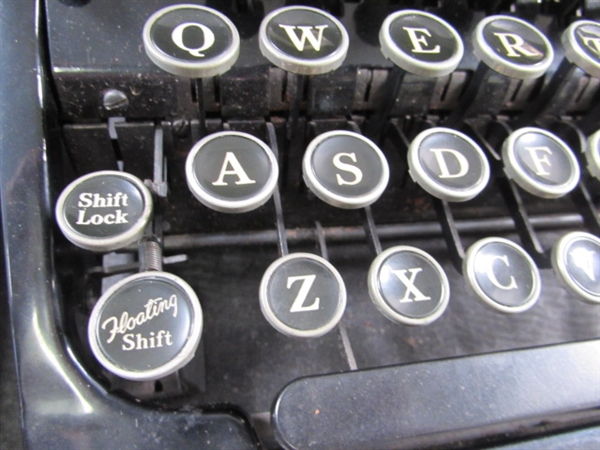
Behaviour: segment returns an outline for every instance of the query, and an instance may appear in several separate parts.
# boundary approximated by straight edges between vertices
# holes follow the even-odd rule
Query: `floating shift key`
[[[102,171],[80,177],[65,188],[58,199],[55,212],[58,224],[65,237],[76,245],[85,249],[102,252],[112,251],[134,243],[141,238],[152,213],[153,206],[151,193],[141,180],[127,173],[116,171]]]
[[[92,351],[97,359],[106,369],[123,378],[138,381],[159,379],[176,371],[185,365],[192,359],[201,338],[203,326],[203,314],[198,298],[192,288],[182,279],[169,273],[157,271],[149,271],[140,273],[127,277],[107,290],[94,307],[88,325],[88,337]]]

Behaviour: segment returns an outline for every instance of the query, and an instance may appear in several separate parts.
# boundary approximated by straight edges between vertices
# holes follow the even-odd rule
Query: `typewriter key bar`
[[[124,379],[140,381],[160,379],[180,369],[192,359],[199,344],[203,327],[203,313],[197,296],[189,284],[179,277],[162,271],[162,250],[159,237],[152,235],[153,200],[151,192],[141,180],[125,172],[101,171],[84,176],[72,182],[60,195],[56,207],[56,219],[63,233],[72,243],[88,250],[106,252],[116,250],[133,243],[139,246],[140,273],[128,276],[107,289],[94,306],[88,324],[88,340],[93,354],[105,369]]]
[[[459,100],[459,104],[445,120],[444,126],[455,127],[465,119],[479,115],[494,115],[499,112],[504,102],[505,93],[513,79],[527,80],[541,77],[551,65],[554,55],[553,49],[547,38],[535,27],[524,20],[509,16],[497,15],[485,18],[477,24],[472,36],[472,41],[475,55],[481,61]]]
[[[477,115],[497,113],[504,102],[504,95],[512,79],[528,80],[541,77],[549,68],[554,57],[553,47],[542,32],[525,20],[505,15],[497,15],[484,18],[478,23],[472,35],[473,52],[482,61],[460,99],[460,105],[447,119],[445,125],[453,127],[463,119]],[[161,68],[173,74],[195,78],[205,78],[222,74],[231,68],[239,56],[240,36],[232,22],[218,11],[204,6],[183,4],[166,7],[153,14],[146,22],[143,32],[144,47],[149,58]],[[370,136],[377,137],[397,98],[404,74],[428,78],[442,77],[454,71],[463,57],[464,46],[459,35],[451,25],[434,14],[409,9],[394,12],[384,20],[379,33],[381,53],[397,66],[388,79],[391,94],[378,112],[380,119],[372,121]],[[350,43],[347,31],[334,16],[317,8],[298,6],[288,6],[271,11],[261,22],[258,43],[262,55],[276,66],[299,76],[329,73],[340,67],[346,57]],[[553,107],[547,110],[549,99],[562,99],[574,89],[573,70],[579,70],[598,78],[600,71],[599,23],[588,20],[579,20],[566,29],[562,36],[565,60],[540,99],[545,104],[531,110],[537,113],[561,114]],[[295,112],[303,79],[298,77],[291,112]],[[434,93],[432,85],[428,95]]]
[[[269,146],[255,137],[240,132],[222,131],[203,138],[190,151],[186,164],[189,188],[203,205],[222,212],[245,212],[262,206],[276,190],[278,171],[276,157]],[[66,188],[57,202],[56,214],[59,225],[72,242],[84,248],[99,251],[115,250],[139,239],[148,223],[152,202],[150,193],[141,181],[126,173],[105,171],[81,177]],[[268,321],[285,334],[306,337],[322,336],[339,322],[345,306],[345,288],[339,273],[323,258],[306,254],[284,254],[265,273],[259,294],[261,307]],[[323,201],[342,208],[364,208],[374,228],[369,206],[379,198],[388,183],[389,169],[383,153],[375,144],[358,133],[339,130],[318,135],[308,146],[303,165],[306,183]],[[373,246],[379,254],[369,270],[369,292],[374,303],[385,316],[397,322],[413,325],[425,325],[437,319],[444,311],[450,296],[447,276],[434,259],[419,249],[404,246],[391,248],[382,253],[380,243]],[[480,193],[487,184],[490,172],[485,154],[474,141],[460,132],[445,128],[431,128],[420,133],[411,143],[407,152],[410,174],[423,188],[442,202],[468,200]],[[540,278],[532,258],[516,244],[499,238],[489,238],[474,244],[466,254],[460,249],[455,252],[462,261],[461,269],[471,290],[489,306],[506,313],[522,312],[532,306],[539,296]],[[567,180],[570,190],[579,179],[578,163],[565,143],[552,134],[541,129],[527,128],[511,133],[502,145],[506,174],[517,177],[506,168],[512,163],[521,170],[520,184],[549,183],[557,182],[562,191]],[[552,260],[556,272],[565,285],[587,301],[593,302],[595,275],[594,258],[599,255],[595,239],[590,234],[586,271],[573,272],[569,269],[577,262],[565,263],[564,250],[555,250]],[[564,281],[587,276],[590,284],[587,291],[575,288],[582,283]],[[549,198],[557,196],[554,190],[551,195],[533,190],[534,194]],[[440,211],[442,216],[452,216],[446,204]],[[592,153],[596,137],[592,135],[587,153]],[[453,245],[463,247],[456,231]],[[441,217],[441,223],[452,224],[452,217]],[[301,316],[313,311],[311,320]],[[523,156],[510,155],[523,149]],[[377,240],[376,230],[369,235]],[[293,319],[301,320],[295,326]]]
[[[528,113],[523,114],[518,118],[517,125],[531,123],[537,118],[546,115],[560,116],[566,112],[566,106],[569,98],[576,95],[583,73],[595,78],[600,78],[600,23],[588,20],[578,20],[570,25],[561,35],[561,40],[564,51],[564,58],[544,90],[530,109]]]
[[[422,94],[431,98],[435,88],[435,79],[449,74],[454,71],[462,59],[464,51],[463,42],[454,28],[441,18],[426,12],[415,10],[402,10],[389,15],[382,24],[379,34],[379,41],[382,54],[396,65],[386,81],[387,90],[390,94],[384,101],[379,110],[371,119],[366,134],[377,140],[381,134],[401,92],[402,83],[406,75],[428,78],[428,87]],[[427,105],[429,101],[421,101],[422,105]],[[426,113],[425,108],[420,113]]]
[[[104,367],[121,377],[136,380],[157,379],[177,370],[191,359],[202,334],[202,313],[197,296],[185,281],[161,271],[160,263],[113,286],[98,300],[89,322],[89,337],[93,352]],[[249,134],[227,131],[207,135],[191,148],[186,164],[187,187],[202,204],[219,212],[242,213],[261,207],[277,192],[278,163],[270,146]],[[140,240],[150,222],[152,198],[143,182],[123,172],[98,172],[75,181],[62,194],[57,205],[57,222],[67,238],[84,249],[107,252],[138,242],[146,248],[149,240]],[[346,291],[340,274],[325,258],[305,253],[284,254],[266,270],[259,292],[260,307],[267,321],[283,334],[299,337],[319,337],[335,328],[345,311]],[[200,78],[220,75],[231,68],[239,55],[239,34],[229,19],[210,8],[192,5],[177,5],[158,11],[147,22],[142,36],[148,57],[158,66],[176,75]],[[316,136],[306,149],[302,166],[305,183],[322,201],[343,209],[365,208],[374,241],[378,238],[369,208],[383,193],[389,181],[389,165],[377,145],[359,133],[338,130]],[[368,273],[369,294],[376,307],[390,320],[409,325],[427,325],[442,316],[451,295],[447,275],[434,258],[417,248],[399,245],[378,253]],[[431,128],[417,135],[407,150],[408,169],[415,182],[437,199],[441,214],[451,214],[447,202],[467,202],[486,189],[491,170],[484,152],[471,137],[450,128]],[[262,54],[274,64],[299,76],[332,72],[344,62],[349,40],[343,26],[333,17],[315,8],[292,7],[276,10],[262,21],[259,44]],[[518,245],[502,238],[487,238],[473,244],[465,254],[457,233],[453,233],[466,282],[479,300],[503,313],[523,312],[533,306],[539,297],[541,280],[534,260]],[[553,50],[544,35],[524,21],[506,16],[492,16],[479,23],[474,34],[475,54],[483,61],[462,100],[462,107],[446,123],[471,116],[470,108],[479,102],[467,92],[488,84],[492,76],[530,78],[542,76],[552,60]],[[380,33],[381,52],[397,65],[392,102],[398,94],[403,74],[431,77],[446,75],[455,69],[463,54],[462,42],[452,27],[434,15],[412,10],[395,13],[385,20]],[[556,198],[572,191],[579,181],[579,166],[569,147],[555,135],[538,128],[521,128],[510,134],[501,148],[505,174],[526,191],[544,198]],[[560,240],[552,250],[552,266],[564,286],[589,303],[599,303],[600,247],[598,238],[588,233],[570,233]],[[583,21],[566,30],[563,39],[567,60],[595,76],[594,39],[580,33],[597,25]],[[598,178],[598,132],[589,138],[586,156],[590,173]],[[139,349],[153,349],[152,357],[130,357]],[[160,244],[152,239],[154,251],[160,255]],[[389,107],[378,115],[385,123]],[[445,217],[442,222],[452,226],[452,217]]]

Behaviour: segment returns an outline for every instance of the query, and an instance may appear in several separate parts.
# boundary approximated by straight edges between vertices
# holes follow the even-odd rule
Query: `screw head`
[[[108,111],[121,110],[126,109],[129,105],[129,100],[125,93],[119,90],[115,89],[109,89],[104,92],[102,101],[104,109]]]

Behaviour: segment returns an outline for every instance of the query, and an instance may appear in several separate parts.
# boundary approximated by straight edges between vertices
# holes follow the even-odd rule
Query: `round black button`
[[[558,198],[573,190],[579,181],[580,171],[578,163],[574,155],[566,143],[553,134],[541,129],[530,127],[525,127],[517,130],[510,134],[503,144],[502,153],[505,173],[526,191],[543,198]]]
[[[378,255],[371,265],[368,276],[368,282],[370,297],[381,313],[391,320],[400,323],[411,325],[427,325],[438,319],[444,312],[448,304],[450,293],[449,283],[445,272],[436,260],[425,252],[417,248],[406,246],[398,246],[390,248]]]
[[[463,55],[464,49],[462,41],[457,32],[447,22],[432,14],[415,10],[403,10],[394,13],[387,17],[380,30],[379,39],[383,55],[395,64],[410,73],[423,76],[440,77],[448,74],[455,70]]]
[[[174,275],[162,272],[144,272],[127,277],[108,289],[95,306],[92,312],[88,326],[88,336],[92,351],[100,363],[109,371],[123,378],[133,380],[148,380],[159,379],[181,368],[193,357],[201,336],[203,325],[203,315],[197,296],[187,283]]]
[[[276,187],[278,175],[278,165],[272,150],[263,142],[251,135],[239,132],[225,131],[212,134],[197,142],[191,150],[186,161],[186,174],[188,186],[196,198],[205,205],[218,211],[232,213],[242,213],[258,208],[268,200]]]
[[[345,59],[348,50],[349,42],[348,34],[342,24],[333,16],[321,10],[315,8],[299,6],[291,6],[278,9],[267,15],[262,21],[259,33],[259,44],[261,52],[267,59],[275,65],[287,71],[304,75],[323,74],[337,69]]]
[[[480,147],[469,137],[455,130],[440,127],[426,130],[422,132],[411,142],[408,152],[409,171],[413,179],[430,194],[441,199],[456,202],[466,201],[473,198],[485,188],[489,180],[490,172],[488,161]]]
[[[55,213],[58,225],[65,236],[75,245],[89,250],[106,252],[118,249],[135,242],[141,238],[152,214],[152,197],[148,189],[141,180],[127,173],[115,171],[100,171],[79,178],[68,185],[60,195],[56,205]]]
[[[557,276],[566,288],[583,300],[592,304],[600,304],[600,238],[589,233],[581,232],[572,232],[561,237],[554,247],[552,253],[552,266]]]
[[[549,67],[553,59],[553,50],[549,41],[537,28],[522,20],[508,16],[498,15],[488,17],[479,22],[473,34],[473,43],[475,55],[491,68],[504,75],[515,78],[524,79],[541,77]]]
[[[308,187],[322,200],[329,204],[342,208],[351,209],[360,208],[371,204],[377,200],[386,188],[389,178],[389,169],[386,158],[381,151],[372,141],[357,133],[346,131],[331,131],[320,135],[311,141],[303,157],[303,177]]]
[[[590,174],[599,180],[600,180],[600,130],[598,130],[588,138],[587,147],[585,153],[586,158],[587,162],[587,167]]]
[[[146,21],[143,32],[143,40],[145,49],[148,56],[157,66],[170,73],[177,75],[194,78],[209,77],[221,74],[230,69],[237,60],[239,53],[240,39],[237,29],[228,18],[216,10],[199,5],[183,4],[166,7],[156,12]]]
[[[594,77],[600,78],[600,23],[588,20],[579,20],[570,25],[563,33],[561,39],[564,49],[566,58],[571,62],[589,74]]]
[[[531,257],[519,246],[509,240],[495,237],[481,239],[470,247],[463,262],[463,273],[468,285],[479,299],[492,308],[503,313],[517,313],[522,312],[532,307],[538,299],[541,287],[541,281],[538,269]]]
[[[324,335],[336,326],[340,320],[344,312],[346,304],[346,291],[344,283],[338,272],[329,262],[318,256],[306,253],[296,253],[279,258],[271,264],[263,276],[259,293],[261,309],[268,322],[281,333],[291,336],[300,337],[318,337]]]

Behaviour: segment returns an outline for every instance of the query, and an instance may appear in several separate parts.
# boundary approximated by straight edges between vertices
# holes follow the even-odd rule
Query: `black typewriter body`
[[[258,29],[265,14],[294,2],[258,0],[192,2],[218,9],[237,26],[241,39],[239,60],[225,74],[200,80],[172,75],[158,68],[143,52],[143,24],[156,10],[179,3],[171,0],[6,0],[0,3],[2,44],[1,181],[3,235],[12,331],[17,366],[24,441],[27,448],[316,448],[320,449],[449,448],[597,448],[600,441],[600,310],[564,289],[551,269],[548,254],[559,237],[572,230],[599,235],[600,181],[589,175],[581,158],[581,182],[572,193],[558,199],[542,199],[515,188],[493,164],[489,185],[476,198],[459,204],[436,200],[411,180],[406,161],[406,144],[421,131],[442,124],[459,106],[478,66],[470,37],[476,24],[488,15],[510,14],[535,24],[551,41],[556,57],[545,75],[530,81],[491,80],[481,103],[455,125],[493,156],[520,117],[532,117],[524,126],[537,126],[560,136],[579,157],[586,138],[600,128],[600,79],[574,71],[568,96],[555,98],[547,113],[536,115],[535,104],[563,60],[559,35],[574,19],[600,19],[600,5],[594,1],[376,1],[308,1],[338,18],[349,32],[349,51],[342,67],[323,75],[297,76],[272,65],[259,51]],[[115,252],[96,253],[75,247],[58,231],[53,212],[60,191],[76,177],[100,170],[123,170],[147,181],[157,195],[153,229],[160,238],[166,270],[186,280],[198,295],[204,314],[204,331],[194,358],[181,370],[155,381],[127,381],[108,372],[92,357],[86,331],[91,309],[109,284],[139,268],[135,244]],[[214,211],[198,202],[186,187],[185,160],[195,141],[221,130],[246,132],[266,142],[279,158],[278,197],[251,212],[231,214]],[[260,279],[269,265],[286,251],[323,255],[340,271],[349,297],[340,325],[324,336],[312,339],[292,338],[273,329],[261,314],[258,298]],[[383,195],[367,211],[335,208],[315,197],[302,179],[302,156],[311,139],[332,129],[368,133],[387,102],[377,141],[390,166],[390,181]],[[416,328],[389,321],[369,299],[367,275],[378,246],[411,245],[432,254],[448,275],[451,295],[446,312],[432,324]],[[388,13],[407,8],[427,11],[446,19],[463,37],[465,53],[455,72],[437,79],[405,74],[396,101],[390,103],[393,64],[379,52],[378,30]],[[534,258],[542,279],[541,296],[536,305],[522,314],[505,315],[485,307],[466,286],[460,267],[466,247],[488,236],[504,237],[521,244]]]

